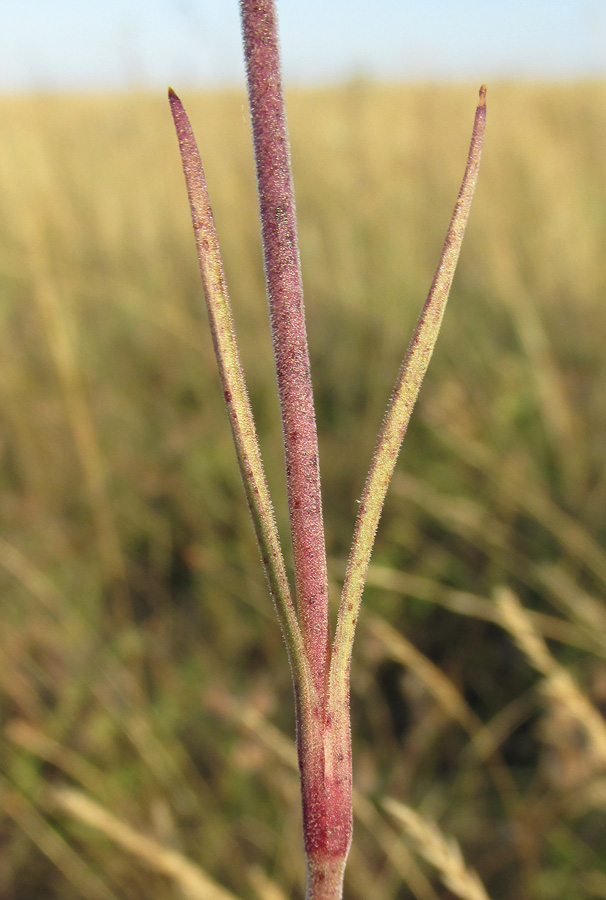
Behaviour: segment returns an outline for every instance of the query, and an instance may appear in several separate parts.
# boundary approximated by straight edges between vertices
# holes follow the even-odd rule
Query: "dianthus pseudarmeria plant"
[[[458,258],[478,174],[485,124],[485,88],[481,87],[465,174],[434,279],[400,370],[375,449],[359,508],[334,636],[330,632],[327,569],[316,428],[304,310],[289,143],[282,86],[274,0],[241,0],[240,5],[256,166],[266,280],[283,431],[290,526],[294,564],[294,600],[289,583],[237,345],[231,310],[205,177],[191,125],[179,99],[171,89],[169,93],[189,198],[200,270],[220,376],[240,469],[269,587],[287,647],[293,677],[307,875],[306,900],[335,900],[342,897],[344,872],[352,837],[352,773],[349,698],[349,673],[355,627],[374,540],[387,489],[415,402],[437,338]]]

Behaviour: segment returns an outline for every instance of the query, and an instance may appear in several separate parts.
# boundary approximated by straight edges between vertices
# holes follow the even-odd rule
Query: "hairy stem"
[[[294,561],[298,613],[316,693],[320,704],[324,705],[330,652],[327,572],[317,439],[305,319],[288,136],[280,69],[275,6],[273,0],[240,0],[263,239],[265,268],[284,440],[289,511]]]
[[[337,900],[341,897],[343,876],[352,838],[353,826],[352,801],[352,772],[349,703],[336,709],[329,699],[327,709],[323,711],[317,707],[298,709],[298,749],[303,807],[303,828],[307,870],[307,887],[306,900]]]

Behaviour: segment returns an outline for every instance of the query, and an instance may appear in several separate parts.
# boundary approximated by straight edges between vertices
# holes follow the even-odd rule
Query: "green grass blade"
[[[442,321],[455,270],[477,180],[485,127],[485,86],[480,93],[465,172],[438,266],[426,301],[402,365],[379,436],[363,493],[355,528],[351,551],[343,588],[331,667],[331,697],[335,703],[347,695],[346,685],[355,628],[371,553],[385,497],[412,411],[431,357]]]

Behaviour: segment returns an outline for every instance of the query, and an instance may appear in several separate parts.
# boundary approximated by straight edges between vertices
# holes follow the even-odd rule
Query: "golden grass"
[[[488,896],[477,874],[466,867],[457,842],[444,836],[435,823],[426,820],[409,807],[388,798],[384,802],[385,808],[403,825],[404,829],[416,846],[418,852],[437,869],[444,884],[450,891],[463,900],[488,900]]]
[[[176,851],[168,849],[158,842],[136,831],[81,792],[66,788],[59,788],[52,792],[51,799],[60,809],[106,835],[115,843],[140,860],[150,868],[165,875],[180,886],[185,895],[193,900],[234,900],[234,895],[219,886],[202,871]]]
[[[590,751],[587,756],[588,764],[591,756],[603,768],[606,764],[606,721],[577,685],[569,672],[556,661],[550,652],[542,636],[536,630],[514,593],[501,587],[496,594],[496,601],[504,627],[508,629],[532,666],[544,676],[543,691],[551,700],[563,705],[570,717],[577,720],[586,732],[590,745]]]
[[[0,515],[2,778],[0,896],[136,900],[180,895],[172,871],[136,862],[119,835],[145,836],[149,864],[176,855],[228,894],[244,897],[301,896],[301,835],[289,674],[247,517],[212,358],[176,145],[165,98],[142,96],[0,98],[4,137],[0,149],[0,355]],[[346,887],[351,900],[443,897],[441,882],[421,868],[381,803],[386,796],[431,813],[455,839],[491,894],[507,900],[587,900],[604,894],[602,860],[606,540],[604,227],[606,223],[606,85],[489,85],[487,144],[477,196],[440,342],[413,420],[379,534],[354,654],[352,695],[357,825]],[[427,290],[460,179],[478,85],[405,88],[358,83],[333,90],[292,93],[288,96],[332,578],[339,582],[366,468],[409,332]],[[261,442],[281,529],[285,520],[281,446],[263,284],[251,151],[243,93],[185,96],[207,172]],[[82,795],[108,817],[104,836],[49,800]],[[494,591],[504,586],[507,598],[505,620]]]

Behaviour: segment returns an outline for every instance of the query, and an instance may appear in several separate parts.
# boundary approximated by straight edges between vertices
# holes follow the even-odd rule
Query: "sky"
[[[292,84],[314,84],[363,78],[411,81],[455,80],[481,82],[502,79],[552,79],[606,78],[606,0],[379,0],[277,0],[285,82]],[[5,0],[0,18],[0,92],[114,90],[207,87],[243,84],[238,0],[103,0],[97,3],[80,0]]]

